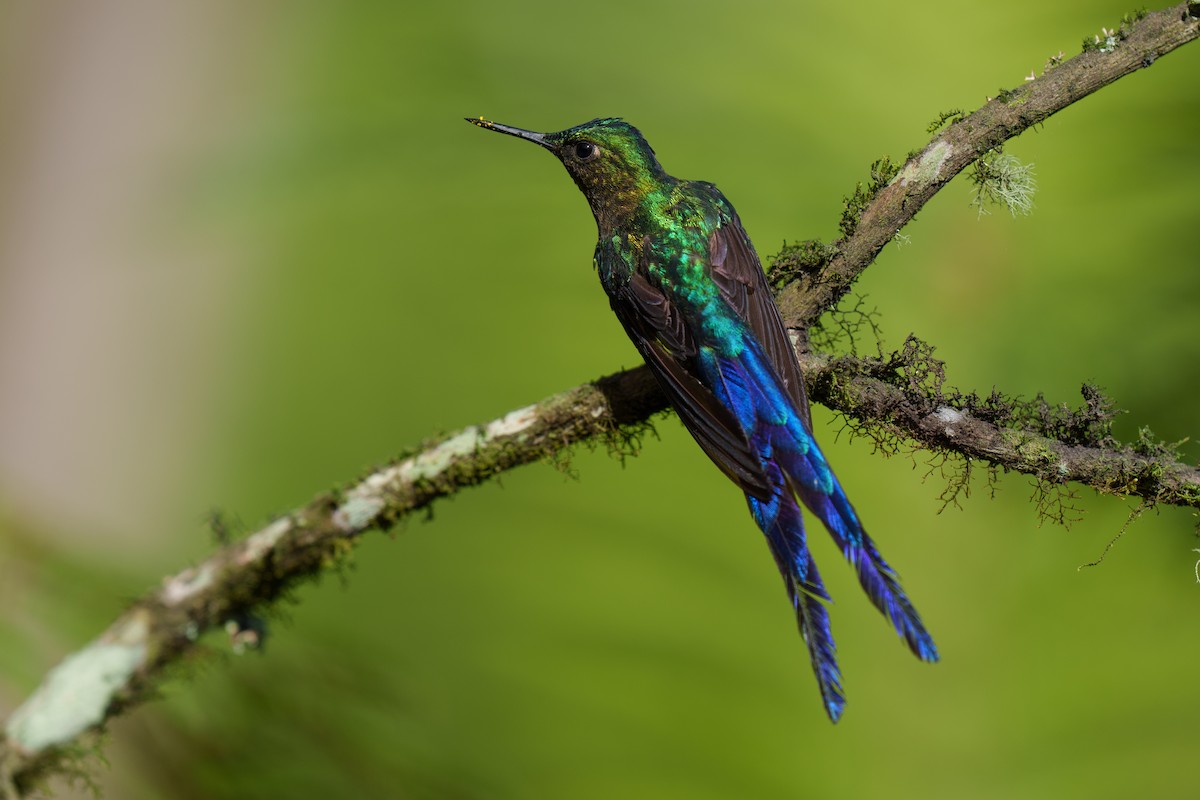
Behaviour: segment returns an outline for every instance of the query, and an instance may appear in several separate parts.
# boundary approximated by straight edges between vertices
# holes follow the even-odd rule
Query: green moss
[[[1145,18],[1149,13],[1148,8],[1142,7],[1122,16],[1120,28],[1120,34],[1122,39],[1127,38],[1133,26],[1139,21]]]
[[[1186,438],[1170,443],[1159,439],[1148,426],[1139,427],[1137,440],[1129,445],[1133,453],[1151,459],[1161,459],[1175,461],[1182,461],[1183,455],[1181,448],[1190,438]]]
[[[891,183],[900,170],[900,166],[892,162],[889,156],[885,156],[872,163],[870,172],[871,178],[871,188],[873,192]]]
[[[965,118],[966,114],[964,110],[957,108],[942,112],[926,127],[926,132],[930,134],[934,134],[944,127],[952,125],[960,121]]]
[[[784,242],[780,251],[771,258],[767,271],[768,280],[773,290],[778,291],[790,283],[802,277],[815,275],[821,272],[837,252],[835,247],[815,239],[811,239],[791,244]]]
[[[880,189],[888,185],[899,172],[901,168],[892,162],[887,155],[870,164],[870,178],[865,185],[861,182],[857,183],[853,194],[843,198],[843,210],[839,224],[843,237],[850,237],[857,228],[863,212],[873,199]]]
[[[1200,507],[1200,486],[1192,484],[1187,484],[1180,488],[1179,494],[1181,498],[1185,503],[1194,507]]]

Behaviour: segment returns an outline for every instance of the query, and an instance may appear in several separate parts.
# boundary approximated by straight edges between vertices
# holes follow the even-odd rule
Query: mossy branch
[[[1200,36],[1200,3],[1187,2],[1152,13],[1128,16],[1117,30],[1106,31],[1102,46],[1092,46],[1073,58],[1051,57],[1042,75],[1033,75],[1013,90],[1002,90],[973,113],[949,112],[937,120],[935,129],[950,123],[896,170],[885,185],[879,186],[879,160],[872,168],[871,182],[848,199],[841,223],[843,237],[832,244],[830,257],[819,267],[796,271],[796,278],[776,298],[786,324],[797,331],[805,331],[840,300],[877,255],[942,187],[962,170],[1016,136],[1086,96],[1135,71],[1152,65],[1158,58]]]
[[[550,459],[576,444],[603,445],[622,455],[634,451],[652,416],[667,405],[647,368],[641,367],[572,389],[483,425],[470,427],[430,443],[338,492],[323,495],[174,576],[138,600],[98,638],[60,663],[6,723],[0,745],[0,798],[24,797],[53,774],[68,775],[87,735],[101,730],[108,719],[152,696],[166,669],[194,648],[199,636],[232,620],[251,618],[299,583],[338,563],[366,530],[387,528],[438,500],[522,464]],[[1087,409],[1074,415],[1048,412],[1044,405],[1016,403],[996,394],[984,399],[946,391],[930,349],[911,340],[901,352],[877,359],[833,358],[808,352],[803,336],[798,347],[813,399],[847,415],[869,436],[900,436],[936,453],[949,453],[1035,476],[1041,486],[1076,482],[1106,493],[1200,509],[1200,469],[1182,464],[1170,450],[1148,441],[1122,447],[1108,435],[1109,406],[1086,390]],[[947,127],[902,167],[876,161],[870,184],[847,201],[840,240],[829,246],[809,244],[780,253],[772,273],[787,324],[801,334],[836,304],[876,255],[938,190],[966,166],[1057,111],[1200,35],[1198,3],[1186,3],[1128,21],[1073,59],[1052,58],[1044,74],[990,101],[969,116],[957,111],[938,120]]]
[[[387,528],[440,499],[524,464],[547,459],[576,444],[602,445],[622,455],[634,452],[652,414],[667,408],[648,370],[634,370],[610,376],[551,397],[482,425],[472,426],[433,441],[341,490],[321,495],[243,539],[226,546],[201,563],[164,579],[161,586],[140,598],[98,638],[53,669],[35,693],[7,719],[0,747],[0,798],[21,797],[48,773],[57,771],[80,737],[101,727],[108,718],[151,696],[165,669],[193,648],[201,635],[232,620],[252,617],[303,581],[339,563],[364,531]]]
[[[1040,398],[1032,402],[1013,400],[996,391],[985,397],[948,390],[942,385],[943,365],[931,357],[931,349],[911,338],[904,349],[884,359],[836,358],[810,353],[800,357],[811,399],[848,416],[856,432],[886,446],[898,440],[914,443],[926,451],[986,462],[990,467],[1032,475],[1043,494],[1070,483],[1082,484],[1102,494],[1141,498],[1144,503],[1200,508],[1200,468],[1183,463],[1171,446],[1141,437],[1137,443],[1121,444],[1110,435],[1110,425],[1117,411],[1095,387],[1083,385],[1084,405],[1078,410],[1050,407]]]

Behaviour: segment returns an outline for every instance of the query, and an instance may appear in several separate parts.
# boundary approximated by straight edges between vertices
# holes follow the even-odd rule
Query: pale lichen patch
[[[943,425],[943,433],[948,437],[953,438],[956,434],[954,426],[962,423],[966,420],[966,416],[963,412],[948,406],[939,406],[932,416]]]
[[[513,411],[503,417],[488,424],[485,432],[485,436],[488,440],[503,436],[511,436],[521,432],[533,425],[537,419],[537,405],[532,405]]]
[[[495,439],[516,436],[535,424],[538,418],[537,407],[531,405],[511,412],[484,427],[471,426],[433,448],[370,475],[347,493],[344,500],[331,516],[333,524],[345,532],[358,532],[374,524],[378,516],[387,506],[386,493],[399,491],[403,486],[438,477],[458,459],[474,455],[480,448]]]
[[[353,490],[353,494],[365,495],[369,493],[377,493],[382,491],[399,479],[402,471],[408,462],[406,462],[377,472],[369,476]]]
[[[911,161],[901,170],[896,179],[903,186],[913,183],[924,185],[931,184],[939,179],[942,168],[951,155],[953,150],[952,146],[944,141],[937,141],[922,154],[919,160],[915,164]]]
[[[120,628],[67,658],[52,670],[38,689],[10,717],[5,730],[7,737],[25,753],[36,753],[55,745],[66,743],[104,720],[106,712],[116,694],[127,687],[130,677],[143,663],[147,650],[146,638],[149,628],[144,615],[136,615]]]
[[[942,406],[936,409],[934,416],[941,422],[948,424],[955,424],[963,422],[966,418],[965,414],[958,410],[948,406]]]
[[[402,463],[398,468],[398,477],[407,482],[435,478],[447,469],[456,459],[473,454],[484,441],[477,426],[471,426],[434,448]]]
[[[214,571],[211,565],[203,564],[198,567],[190,568],[164,580],[164,585],[160,597],[163,603],[170,606],[178,604],[209,587],[212,583],[214,576]]]
[[[238,559],[239,564],[251,563],[258,560],[267,552],[276,546],[278,542],[291,528],[291,517],[284,517],[277,520],[262,530],[256,533],[247,539],[243,550]]]
[[[363,494],[350,497],[335,510],[332,516],[332,523],[345,532],[355,532],[363,530],[372,524],[378,515],[385,507],[385,502],[378,496],[368,496]]]

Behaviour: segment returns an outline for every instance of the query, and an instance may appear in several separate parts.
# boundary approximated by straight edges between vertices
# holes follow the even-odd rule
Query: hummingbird
[[[814,438],[804,380],[783,320],[775,305],[758,256],[732,205],[713,183],[678,179],[666,173],[640,131],[620,118],[596,119],[558,132],[538,133],[479,118],[465,119],[482,128],[528,140],[548,150],[560,160],[589,203],[599,233],[593,262],[615,315],[650,368],[679,417],[704,452],[745,495],[752,516],[764,535],[783,580],[810,658],[826,713],[834,723],[842,716],[846,702],[826,605],[831,600],[808,549],[800,502],[819,519],[856,573],[864,591],[920,660],[938,661],[937,648],[897,578],[870,538]]]

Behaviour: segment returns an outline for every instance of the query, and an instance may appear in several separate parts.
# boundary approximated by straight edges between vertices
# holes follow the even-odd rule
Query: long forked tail
[[[846,703],[841,683],[841,677],[836,658],[836,650],[824,602],[830,599],[808,550],[800,508],[777,467],[771,464],[769,472],[780,491],[764,502],[748,494],[747,499],[753,515],[765,535],[795,610],[799,629],[809,651],[812,667],[817,680],[825,709],[832,722],[838,722]]]
[[[797,614],[798,623],[808,649],[828,715],[836,722],[846,704],[824,601],[830,600],[808,551],[798,498],[819,518],[854,569],[865,592],[918,657],[926,661],[938,661],[936,646],[900,585],[897,576],[869,538],[806,425],[756,341],[747,334],[741,352],[723,357],[702,348],[699,359],[705,380],[725,407],[733,412],[752,449],[761,460],[769,493],[746,492],[751,511],[767,538]]]
[[[939,658],[936,646],[899,583],[898,576],[887,563],[865,531],[845,493],[799,414],[792,408],[773,370],[765,361],[761,349],[751,344],[742,355],[739,365],[749,380],[742,380],[755,396],[756,420],[752,440],[781,467],[788,484],[825,526],[845,557],[856,570],[861,585],[875,606],[886,616],[914,654],[924,661],[935,662]]]

